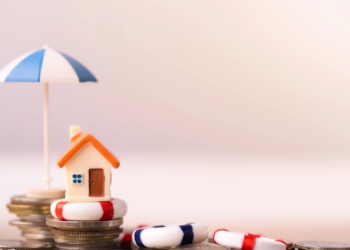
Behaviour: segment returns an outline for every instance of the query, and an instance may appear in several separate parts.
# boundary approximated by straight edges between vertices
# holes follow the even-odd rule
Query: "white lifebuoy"
[[[198,223],[192,223],[172,225],[162,225],[137,229],[133,232],[132,239],[134,244],[139,247],[144,248],[172,247],[176,246],[200,243],[206,240],[208,236],[208,229],[206,224],[196,222]]]
[[[101,221],[115,219],[124,217],[127,211],[127,206],[126,202],[122,200],[114,197],[111,201],[91,202],[68,202],[63,199],[55,201],[51,204],[51,214],[56,218],[62,220],[75,220],[79,221],[88,220],[92,220]]]
[[[225,229],[217,229],[213,235],[213,239],[214,243],[227,247],[235,249],[239,249],[260,250],[288,250],[288,245],[284,241],[280,240],[276,240],[268,238],[263,237],[260,235],[248,234],[237,232],[231,232]]]

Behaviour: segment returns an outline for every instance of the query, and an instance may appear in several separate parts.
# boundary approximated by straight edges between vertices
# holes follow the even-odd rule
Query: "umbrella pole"
[[[50,181],[51,181],[49,169],[49,111],[48,113],[49,107],[49,83],[45,83],[44,86],[44,135],[44,163],[45,175],[44,180],[46,183],[46,189],[49,190],[50,188]]]

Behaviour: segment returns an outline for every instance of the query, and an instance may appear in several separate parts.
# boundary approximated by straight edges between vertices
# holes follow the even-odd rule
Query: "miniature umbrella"
[[[44,83],[45,94],[44,101],[44,159],[45,175],[46,189],[49,190],[51,180],[49,170],[49,127],[48,104],[49,83],[72,83],[93,82],[97,82],[96,78],[89,70],[76,60],[69,56],[46,46],[41,49],[32,51],[21,56],[16,59],[3,68],[0,72],[0,82],[21,82]]]

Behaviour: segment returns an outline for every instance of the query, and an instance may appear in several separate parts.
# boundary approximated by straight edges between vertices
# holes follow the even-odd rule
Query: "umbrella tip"
[[[43,49],[45,49],[49,48],[49,46],[45,44],[43,45]]]

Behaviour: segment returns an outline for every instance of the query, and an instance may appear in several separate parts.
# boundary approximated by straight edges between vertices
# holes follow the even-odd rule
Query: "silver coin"
[[[35,214],[31,214],[27,215],[18,215],[19,218],[24,221],[33,222],[42,222],[46,223],[46,217],[49,215]]]
[[[58,243],[56,241],[56,245],[59,246],[69,246],[74,247],[74,246],[78,247],[87,245],[92,246],[98,246],[109,245],[107,246],[113,245],[114,247],[115,243],[113,240],[107,240],[103,241],[101,240],[93,243],[89,241],[80,241],[80,242],[76,244]]]
[[[0,240],[0,249],[4,249],[23,250],[37,250],[52,249],[53,247],[53,245],[52,244],[40,243],[29,242],[12,240]]]
[[[110,250],[114,249],[118,250],[113,246],[101,247],[85,248],[80,248],[70,247],[66,247],[56,246],[55,249],[60,250],[77,250],[88,249],[92,250],[90,249],[99,250]]]
[[[299,242],[295,242],[294,245],[295,249],[310,250],[308,249],[317,250],[350,250],[350,244],[333,242],[315,241],[301,241]]]
[[[52,234],[50,229],[46,229],[34,228],[19,228],[23,233],[27,233],[42,234]]]
[[[107,230],[97,231],[77,231],[65,230],[61,230],[54,228],[53,227],[52,232],[53,234],[59,236],[78,237],[97,237],[110,236],[114,236],[118,237],[121,231],[120,229]]]
[[[57,219],[52,216],[48,216],[46,219],[46,223],[47,225],[52,227],[64,229],[64,228],[71,229],[79,229],[83,228],[85,229],[89,228],[94,229],[102,228],[117,227],[123,224],[123,218],[110,220],[106,221],[62,221]]]
[[[26,236],[35,238],[33,237],[38,236],[39,239],[41,236],[44,237],[51,237],[54,235],[50,232],[45,232],[43,233],[38,234],[28,233],[22,233]]]
[[[17,228],[23,232],[41,233],[51,233],[51,228],[50,228],[46,226],[16,226]]]
[[[40,234],[34,233],[30,233],[22,232],[21,236],[29,240],[48,240],[53,239],[54,236],[50,233]]]
[[[60,198],[49,199],[39,198],[29,198],[24,195],[19,195],[11,197],[11,204],[26,205],[51,205],[51,203]],[[60,197],[63,198],[65,197]]]
[[[54,246],[55,243],[54,243],[53,239],[44,239],[40,240],[26,239],[26,242],[38,243],[45,244],[49,244],[53,246]]]
[[[93,243],[83,244],[72,244],[56,243],[56,247],[70,248],[75,249],[92,249],[106,247],[115,247],[115,244],[112,242],[98,242],[100,243],[91,244]]]
[[[58,244],[76,244],[94,244],[101,243],[101,242],[114,244],[115,242],[115,240],[114,239],[104,240],[91,240],[87,241],[75,240],[65,240],[67,239],[54,238],[54,241]]]
[[[54,228],[56,229],[64,231],[92,231],[90,232],[94,231],[96,232],[97,231],[106,231],[115,230],[119,230],[120,233],[122,233],[123,229],[117,226],[117,227],[101,228],[74,228],[76,229],[70,228]]]
[[[20,227],[47,227],[45,223],[44,221],[44,223],[34,222],[19,220],[15,219],[16,220],[11,220],[9,223],[10,225]]]
[[[22,231],[34,231],[47,232],[51,232],[51,228],[47,227],[24,227],[18,226],[17,228]]]
[[[47,232],[51,232],[51,228],[47,227],[24,227],[18,226],[19,229],[25,231],[38,231]]]

